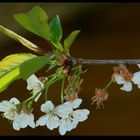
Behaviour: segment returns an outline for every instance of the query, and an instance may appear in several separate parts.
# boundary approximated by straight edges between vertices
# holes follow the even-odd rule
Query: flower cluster
[[[34,118],[32,105],[33,101],[37,102],[42,93],[42,92],[44,88],[44,83],[47,79],[48,78],[44,78],[44,80],[39,80],[35,75],[31,75],[27,80],[27,90],[31,91],[32,95],[31,97],[21,103],[20,102],[19,100],[15,98],[11,98],[9,101],[5,100],[1,102],[0,103],[0,112],[3,112],[3,117],[11,121],[12,121],[13,126],[14,130],[20,130],[21,128],[25,128],[29,125],[32,129],[33,128],[40,126],[46,126],[49,130],[53,130],[54,128],[58,128],[61,135],[64,135],[67,131],[71,131],[72,129],[76,128],[79,122],[83,122],[87,119],[89,114],[89,110],[85,109],[78,109],[82,101],[83,100],[79,98],[72,100],[74,101],[68,101],[61,104],[55,107],[55,105],[51,102],[53,101],[48,100],[43,104],[41,106],[41,111],[46,114],[42,116],[35,122]]]
[[[20,130],[20,128],[25,128],[29,125],[32,128],[34,128],[38,126],[45,126],[45,124],[48,129],[52,130],[55,128],[59,128],[59,132],[62,136],[63,135],[68,131],[70,131],[75,128],[76,128],[79,122],[82,122],[86,120],[89,114],[89,110],[85,109],[77,109],[81,103],[82,101],[82,99],[77,99],[73,101],[66,102],[62,104],[55,107],[53,103],[50,101],[49,100],[45,102],[45,103],[41,105],[41,111],[45,113],[46,114],[42,116],[36,121],[36,125],[34,120],[34,116],[32,113],[32,108],[27,106],[27,104],[26,103],[23,107],[20,103],[18,99],[14,98],[13,98],[8,101],[6,100],[0,102],[0,111],[3,112],[3,117],[4,117],[13,122],[13,128],[16,130]]]
[[[53,130],[55,128],[59,128],[59,132],[62,136],[63,135],[68,131],[70,131],[75,128],[76,128],[79,122],[82,122],[86,120],[89,114],[89,110],[85,109],[77,109],[81,103],[82,101],[82,99],[77,99],[73,101],[69,101],[55,107],[53,103],[51,101],[47,101],[43,104],[41,106],[41,111],[45,113],[46,114],[42,116],[37,120],[36,125],[37,126],[46,126],[48,129]]]

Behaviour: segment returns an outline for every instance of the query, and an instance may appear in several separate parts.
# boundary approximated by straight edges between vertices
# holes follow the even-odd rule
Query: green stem
[[[61,103],[63,103],[64,97],[64,86],[66,77],[64,77],[62,81],[61,92]]]
[[[45,102],[47,99],[47,94],[48,96],[47,92],[48,94],[48,89],[54,82],[54,80],[55,82],[57,78],[56,77],[55,75],[53,78],[49,80],[46,84],[45,91]]]
[[[104,89],[106,90],[110,87],[113,82],[113,80],[110,80],[107,85],[106,85]]]
[[[38,96],[41,91],[38,92],[34,95],[28,98],[21,103],[22,104],[32,101],[34,101],[34,99]]]
[[[47,95],[48,91],[48,88],[53,84],[59,80],[61,80],[63,78],[62,75],[57,75],[55,76],[47,82],[47,84],[45,88],[45,102],[47,99],[47,97],[48,93]]]

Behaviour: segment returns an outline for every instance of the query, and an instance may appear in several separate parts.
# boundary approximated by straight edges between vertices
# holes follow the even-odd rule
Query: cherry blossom
[[[34,74],[30,76],[27,80],[27,90],[30,90],[28,91],[32,90],[33,95],[38,94],[36,93],[40,92],[38,96],[35,98],[35,101],[36,103],[41,95],[43,87],[44,89],[44,85]]]
[[[128,71],[128,69],[123,65],[121,65],[117,67],[114,67],[114,73],[112,77],[112,78],[117,84],[122,85],[123,85],[120,89],[124,91],[129,92],[132,90],[132,80],[133,74]]]
[[[89,114],[89,110],[85,109],[78,109],[76,108],[78,108],[82,101],[82,99],[77,99],[73,101],[69,101],[63,104],[63,105],[67,105],[71,107],[73,109],[77,109],[77,110],[72,110],[74,111],[70,112],[67,118],[62,117],[62,119],[60,121],[59,129],[59,133],[62,135],[66,135],[64,134],[68,131],[70,131],[75,128],[76,128],[79,122],[81,122],[85,121],[88,117],[87,117]]]
[[[58,127],[60,123],[59,121],[59,117],[57,115],[55,111],[54,104],[50,101],[49,100],[47,101],[43,104],[41,106],[41,111],[45,113],[46,114],[42,116],[37,120],[36,125],[37,126],[41,125],[39,126],[45,126],[46,125],[48,129],[53,130],[53,129]]]

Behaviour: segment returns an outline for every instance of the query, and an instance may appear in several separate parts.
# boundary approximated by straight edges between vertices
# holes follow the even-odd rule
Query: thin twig
[[[89,65],[102,64],[132,64],[130,65],[136,64],[140,64],[140,59],[128,59],[114,60],[100,60],[92,59],[88,59],[76,58],[78,59],[71,57],[73,64],[85,64]]]

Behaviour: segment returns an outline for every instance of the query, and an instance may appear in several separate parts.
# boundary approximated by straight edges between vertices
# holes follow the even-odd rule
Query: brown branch
[[[136,64],[140,64],[140,59],[128,59],[114,60],[101,60],[91,59],[87,59],[77,58],[71,57],[73,64],[84,64],[88,65],[103,64],[132,64],[130,65]]]

